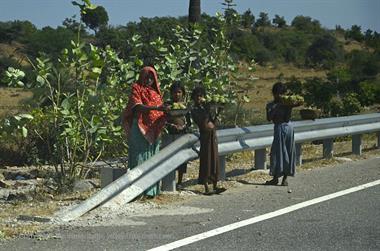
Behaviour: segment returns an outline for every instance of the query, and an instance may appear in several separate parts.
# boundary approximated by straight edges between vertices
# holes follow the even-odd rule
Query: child
[[[196,87],[192,92],[191,97],[194,103],[191,113],[193,121],[197,124],[200,134],[200,162],[198,183],[204,185],[206,195],[223,192],[225,190],[221,188],[217,188],[217,183],[219,175],[219,168],[218,147],[215,123],[216,118],[212,116],[210,110],[209,105],[205,101],[205,97],[206,95],[204,87]],[[213,190],[211,193],[208,186],[209,182],[213,184]]]
[[[167,118],[166,128],[168,133],[164,138],[164,144],[167,145],[174,141],[178,138],[187,133],[191,123],[190,116],[189,112],[184,115],[176,116],[172,116],[168,115]],[[164,103],[172,109],[170,110],[181,109],[186,109],[186,106],[183,101],[185,94],[185,88],[180,82],[176,82],[171,85],[170,89],[171,101]],[[185,174],[187,170],[187,161],[178,167],[178,177],[177,188],[182,188],[183,174]]]
[[[287,176],[294,176],[295,172],[295,144],[293,127],[290,122],[292,108],[298,105],[286,105],[281,102],[281,95],[285,94],[287,90],[285,85],[279,82],[272,87],[272,92],[274,99],[273,101],[267,104],[266,108],[267,116],[267,120],[274,122],[274,137],[271,149],[270,162],[270,174],[274,178],[264,184],[269,185],[277,185],[279,181],[278,178],[283,176],[281,186],[288,186]]]

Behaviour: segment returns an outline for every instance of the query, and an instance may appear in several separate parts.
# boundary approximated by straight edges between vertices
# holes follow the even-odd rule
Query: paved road
[[[185,215],[162,215],[154,217],[144,216],[134,217],[130,220],[144,224],[113,227],[95,227],[60,229],[55,230],[52,234],[60,237],[56,239],[50,239],[43,241],[25,238],[12,241],[0,246],[0,250],[145,250],[156,247],[240,221],[265,214],[319,197],[375,181],[380,179],[380,157],[356,162],[349,162],[333,167],[317,168],[313,170],[300,172],[295,178],[290,179],[290,187],[272,186],[264,186],[257,184],[246,184],[216,196],[195,196],[191,199],[178,203],[178,210],[184,210],[188,207],[202,209],[208,213]],[[246,226],[187,245],[180,247],[179,250],[335,250],[380,250],[380,184],[372,187],[326,201]]]

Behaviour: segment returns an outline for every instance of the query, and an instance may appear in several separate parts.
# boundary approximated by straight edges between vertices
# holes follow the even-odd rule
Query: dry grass
[[[90,197],[97,190],[93,190],[88,192],[81,192],[61,194],[54,197],[41,191],[38,195],[38,198],[42,201],[36,201],[36,198],[32,201],[20,201],[13,203],[1,203],[0,210],[0,240],[3,239],[13,238],[22,235],[32,235],[46,229],[49,225],[38,222],[38,220],[23,220],[19,217],[35,217],[38,219],[50,218],[63,206],[67,206],[74,202],[84,200]]]
[[[48,202],[19,202],[15,204],[10,204],[2,203],[0,211],[0,228],[4,238],[10,238],[21,235],[28,235],[32,234],[45,227],[43,225],[37,222],[21,222],[16,219],[21,215],[36,216],[42,217],[46,216],[50,216],[56,211],[58,207],[58,203],[54,201]]]
[[[32,98],[33,94],[32,92],[17,88],[0,88],[0,118],[1,118],[7,115],[15,114],[26,109],[25,103]]]
[[[20,65],[23,66],[29,66],[30,64],[27,59],[25,54],[22,51],[24,46],[17,42],[12,42],[11,44],[5,43],[0,43],[0,57],[2,58],[6,58],[14,60]]]

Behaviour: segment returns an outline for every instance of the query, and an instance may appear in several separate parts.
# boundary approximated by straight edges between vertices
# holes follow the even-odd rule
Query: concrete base
[[[176,172],[175,170],[171,172],[166,176],[162,179],[162,185],[161,187],[162,191],[166,191],[175,192],[176,190],[176,183],[175,179],[176,177]]]
[[[100,169],[101,188],[103,188],[117,179],[126,173],[128,169],[122,168],[115,168],[105,167]]]
[[[259,149],[255,150],[254,159],[254,169],[265,169],[266,167],[266,148],[262,149]]]

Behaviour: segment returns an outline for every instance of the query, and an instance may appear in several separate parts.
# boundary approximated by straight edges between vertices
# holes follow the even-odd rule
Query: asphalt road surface
[[[59,238],[50,238],[42,241],[29,238],[20,238],[0,245],[0,250],[146,250],[156,248],[156,250],[168,250],[166,244],[172,245],[176,244],[179,250],[380,250],[380,157],[354,162],[349,162],[333,167],[318,168],[298,173],[295,178],[290,178],[290,187],[272,186],[264,186],[260,184],[246,184],[229,190],[220,195],[208,196],[195,196],[176,205],[177,210],[199,209],[201,213],[169,215],[165,214],[152,216],[148,214],[130,218],[131,222],[140,223],[111,227],[93,226],[73,228],[60,228],[46,234]],[[362,184],[371,184],[363,188]]]

